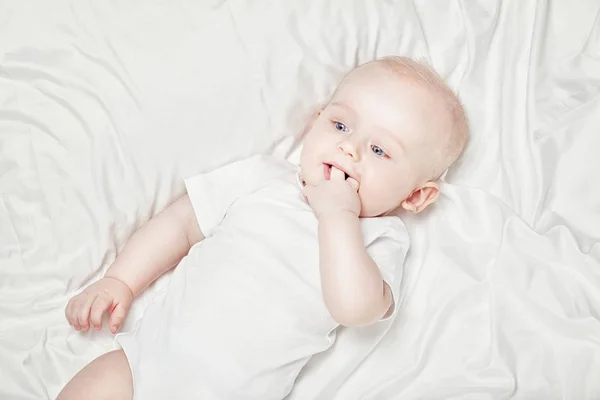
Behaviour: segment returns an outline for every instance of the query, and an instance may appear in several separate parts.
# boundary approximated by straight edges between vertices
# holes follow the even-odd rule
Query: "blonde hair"
[[[467,144],[469,133],[469,129],[467,117],[463,106],[459,98],[438,73],[425,62],[417,61],[407,57],[399,56],[388,56],[372,61],[373,63],[377,63],[387,68],[392,72],[403,76],[412,80],[418,84],[422,85],[440,97],[446,108],[451,124],[451,128],[449,132],[445,132],[440,150],[440,157],[437,157],[437,161],[433,167],[432,174],[432,179],[437,179],[459,158]]]

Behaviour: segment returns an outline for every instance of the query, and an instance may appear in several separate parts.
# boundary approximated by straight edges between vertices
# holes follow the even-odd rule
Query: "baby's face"
[[[316,184],[327,176],[332,164],[360,183],[358,193],[362,205],[361,217],[371,217],[383,215],[397,208],[421,185],[426,182],[432,170],[432,158],[430,154],[432,120],[436,119],[432,114],[432,106],[437,102],[431,93],[408,79],[400,78],[380,66],[368,64],[353,71],[340,86],[329,103],[313,121],[305,137],[301,157],[301,174],[307,184]]]

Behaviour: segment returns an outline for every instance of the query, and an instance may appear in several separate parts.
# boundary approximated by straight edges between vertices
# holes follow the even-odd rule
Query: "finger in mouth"
[[[324,176],[326,180],[330,180],[331,176],[331,171],[333,167],[333,164],[323,163],[324,167]],[[347,180],[350,176],[344,171],[340,169],[340,171],[344,172],[344,180]]]

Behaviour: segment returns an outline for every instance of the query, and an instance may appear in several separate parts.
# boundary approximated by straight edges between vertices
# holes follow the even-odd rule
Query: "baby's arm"
[[[315,186],[306,185],[304,192],[319,222],[318,230],[321,284],[324,300],[332,317],[339,323],[346,326],[364,326],[376,322],[386,315],[392,304],[392,295],[389,287],[383,280],[378,267],[366,251],[359,220],[360,208],[360,200],[357,193],[358,183],[351,178],[345,179],[344,172],[332,167],[330,180],[324,180]]]
[[[118,330],[128,311],[132,299],[157,278],[176,265],[188,252],[192,245],[204,239],[203,235],[197,222],[189,197],[185,195],[154,217],[134,234],[105,274],[104,278],[87,287],[83,292],[70,300],[65,311],[68,322],[77,330],[87,331],[91,325],[100,330],[102,323],[102,315],[107,311],[110,315],[110,330],[114,333]]]
[[[377,322],[386,314],[392,304],[392,296],[389,286],[383,281],[378,267],[368,254],[365,248],[359,220],[355,213],[345,211],[322,215],[319,220],[320,270],[324,300],[333,318],[339,323],[346,326],[364,326]]]
[[[152,219],[133,235],[115,261],[107,271],[104,277],[117,279],[124,283],[128,286],[135,297],[157,278],[176,265],[189,251],[192,246],[204,238],[196,219],[188,195],[184,195]]]

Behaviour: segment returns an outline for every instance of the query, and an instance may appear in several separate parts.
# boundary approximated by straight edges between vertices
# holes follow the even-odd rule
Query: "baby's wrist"
[[[120,283],[126,287],[130,292],[133,298],[134,296],[135,298],[133,290],[131,288],[127,283],[122,280],[118,278],[113,276],[106,275],[102,278],[105,279],[112,280]]]
[[[318,220],[321,224],[326,221],[336,221],[348,219],[358,219],[358,213],[347,209],[339,209],[333,210],[328,212],[322,213],[318,215]]]

